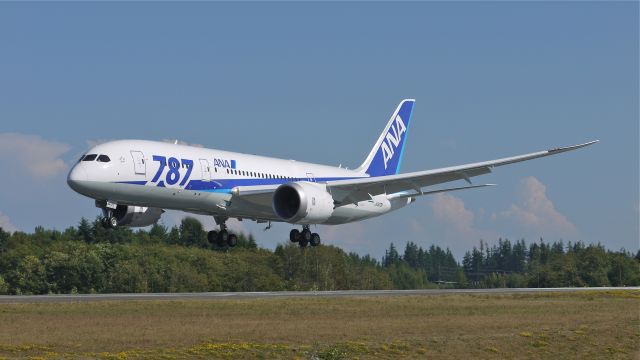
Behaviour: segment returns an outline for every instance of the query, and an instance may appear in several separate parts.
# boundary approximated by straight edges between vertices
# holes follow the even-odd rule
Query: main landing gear
[[[301,248],[303,248],[310,244],[312,246],[318,246],[321,242],[319,234],[310,232],[310,225],[303,225],[303,229],[301,232],[297,229],[292,229],[290,233],[290,241],[295,243],[297,242]]]
[[[234,247],[237,245],[237,236],[234,234],[228,232],[227,229],[226,222],[227,218],[215,216],[214,219],[220,227],[220,232],[213,230],[208,232],[208,241],[212,244],[216,244],[221,247],[225,246]]]

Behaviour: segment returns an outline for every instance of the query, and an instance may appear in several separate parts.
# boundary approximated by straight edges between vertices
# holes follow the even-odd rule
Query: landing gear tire
[[[320,245],[321,241],[319,234],[315,233],[314,232],[311,236],[310,245],[314,247]]]
[[[300,231],[296,229],[292,229],[290,233],[290,241],[294,243],[299,241],[301,237],[301,235]]]
[[[218,245],[222,247],[223,246],[227,244],[228,244],[229,239],[229,235],[227,231],[225,230],[223,230],[218,233],[217,240]]]
[[[217,239],[218,235],[217,231],[211,230],[213,231],[209,231],[207,235],[207,238],[210,244],[213,244],[217,242]]]
[[[305,228],[301,233],[301,236],[300,241],[305,241],[305,245],[306,244],[310,242],[312,238],[312,234],[310,230]]]
[[[308,247],[307,246],[309,242],[310,241],[308,241],[303,237],[301,237],[299,241],[299,246],[302,248]]]
[[[109,227],[109,225],[106,217],[103,217],[101,220],[101,224],[103,228],[108,229]]]
[[[107,222],[109,227],[112,228],[116,228],[118,225],[118,219],[114,216],[112,216],[108,218]]]
[[[233,234],[228,235],[227,244],[229,247],[235,247],[237,244],[237,236]]]

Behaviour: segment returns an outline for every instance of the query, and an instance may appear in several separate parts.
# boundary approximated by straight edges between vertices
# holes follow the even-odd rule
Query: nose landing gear
[[[118,226],[118,219],[115,215],[115,210],[118,206],[113,203],[107,201],[103,202],[105,203],[96,201],[96,206],[102,209],[103,216],[101,220],[101,224],[104,228],[109,229],[109,228],[113,229]]]
[[[220,227],[220,232],[213,230],[208,232],[207,236],[208,240],[211,244],[216,244],[221,247],[226,245],[230,247],[235,247],[237,244],[237,235],[227,232],[226,220],[229,218],[225,218],[216,216],[213,218]]]
[[[310,244],[312,246],[316,246],[320,245],[321,241],[319,234],[310,232],[310,225],[303,225],[303,229],[304,230],[300,231],[296,229],[292,229],[290,233],[290,241],[295,243],[298,242],[299,246],[303,248]]]

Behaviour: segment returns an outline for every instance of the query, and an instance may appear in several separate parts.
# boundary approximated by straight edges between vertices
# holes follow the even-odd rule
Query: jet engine
[[[315,224],[324,222],[332,215],[334,208],[333,198],[327,190],[326,185],[308,182],[293,182],[279,186],[274,193],[272,206],[276,214],[285,221],[290,223],[307,224]]]
[[[137,227],[143,227],[155,224],[160,218],[164,210],[158,208],[135,206],[118,205],[113,214],[118,219],[118,226]]]

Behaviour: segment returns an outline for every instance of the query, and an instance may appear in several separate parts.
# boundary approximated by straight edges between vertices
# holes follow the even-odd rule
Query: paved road
[[[151,293],[129,294],[98,294],[56,295],[0,296],[0,303],[31,303],[64,302],[111,301],[129,300],[134,301],[157,300],[188,300],[192,299],[199,300],[240,299],[265,298],[320,297],[365,297],[388,296],[428,296],[450,294],[503,294],[561,292],[581,292],[611,290],[640,290],[640,287],[617,288],[613,287],[601,287],[599,288],[526,288],[504,289],[439,289],[417,290],[361,290],[339,291],[316,291],[294,292],[290,291],[278,292],[218,292],[196,293]]]

